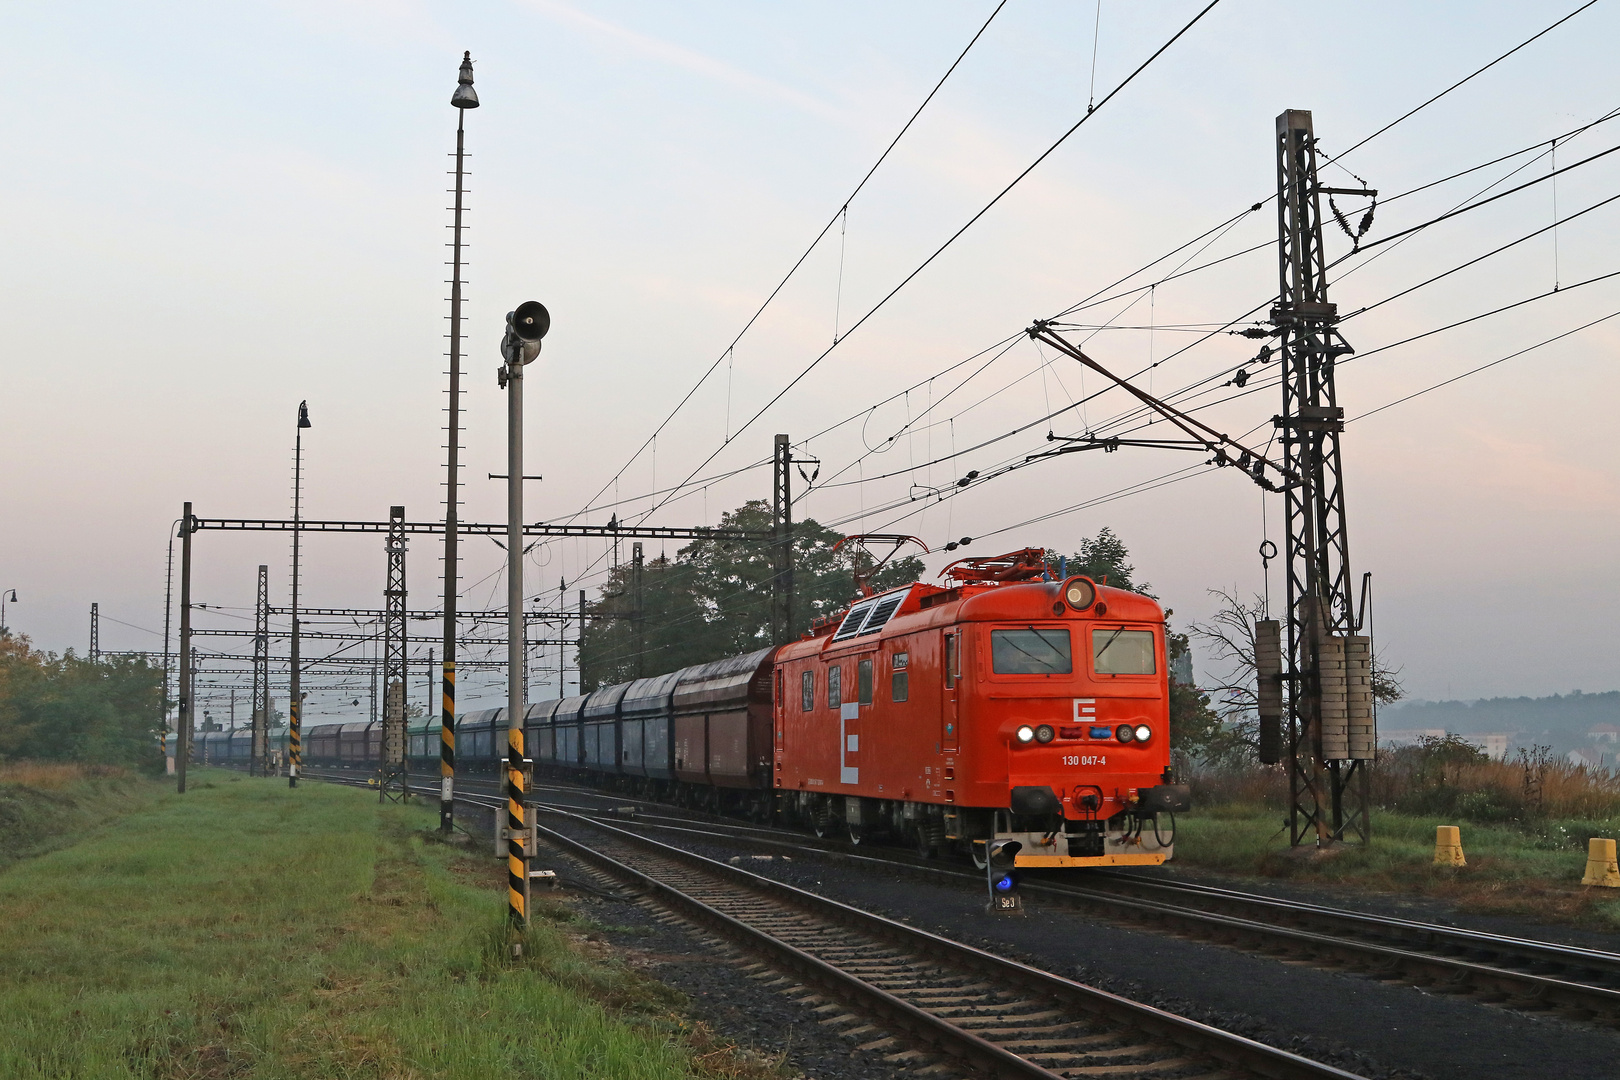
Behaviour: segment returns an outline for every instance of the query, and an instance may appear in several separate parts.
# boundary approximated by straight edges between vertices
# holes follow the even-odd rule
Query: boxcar
[[[672,699],[674,756],[673,767],[679,781],[721,788],[761,788],[769,786],[771,731],[771,659],[776,650],[768,648],[681,671]]]
[[[611,774],[619,772],[619,707],[629,684],[616,684],[611,686],[600,688],[589,695],[581,712],[582,763],[588,771]]]
[[[674,671],[657,677],[638,680],[628,686],[621,703],[621,767],[625,774],[665,784],[675,778],[673,743],[671,738],[672,700],[674,692],[684,672]]]

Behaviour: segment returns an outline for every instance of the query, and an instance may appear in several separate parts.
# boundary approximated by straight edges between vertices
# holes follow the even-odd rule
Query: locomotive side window
[[[835,665],[828,669],[828,686],[827,693],[828,699],[827,704],[830,709],[835,709],[840,707],[842,703],[841,692],[841,668]]]
[[[960,663],[959,638],[957,634],[945,634],[945,684],[947,688],[954,687],[960,675]]]
[[[857,671],[858,677],[858,703],[867,706],[873,702],[874,662],[869,658],[858,661]]]
[[[1111,629],[1098,628],[1092,631],[1094,670],[1097,674],[1156,674],[1156,661],[1154,637],[1152,631],[1127,630],[1123,627]]]
[[[801,680],[801,708],[803,712],[811,712],[814,707],[814,675],[812,671],[807,670],[802,673]]]
[[[1068,674],[1072,672],[1072,661],[1069,630],[1065,628],[1031,628],[1018,630],[992,630],[992,670],[999,674]]]
[[[909,692],[908,679],[909,675],[908,671],[909,659],[908,653],[901,652],[894,654],[892,659],[891,682],[891,702],[900,703],[907,701]]]

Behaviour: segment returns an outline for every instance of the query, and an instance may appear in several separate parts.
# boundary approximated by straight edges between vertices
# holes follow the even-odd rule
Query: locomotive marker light
[[[1001,914],[1024,914],[1016,868],[1016,856],[1023,846],[1019,840],[992,840],[987,843],[986,858],[987,881],[990,899],[986,911]]]
[[[527,792],[533,763],[525,756],[523,724],[525,711],[523,670],[525,635],[523,604],[523,467],[522,368],[536,359],[551,322],[548,310],[537,301],[527,301],[508,314],[500,349],[505,363],[498,371],[498,384],[508,392],[508,504],[507,527],[508,585],[508,679],[507,822],[502,833],[507,841],[509,921],[515,931],[528,925],[530,891],[529,864],[535,842],[528,823]],[[521,956],[522,943],[514,938],[510,947],[513,958]]]

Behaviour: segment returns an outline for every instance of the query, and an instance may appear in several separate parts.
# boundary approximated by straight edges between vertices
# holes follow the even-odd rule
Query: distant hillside
[[[1598,724],[1620,725],[1620,690],[1591,694],[1576,691],[1569,694],[1538,698],[1493,698],[1470,701],[1404,701],[1379,709],[1380,730],[1442,729],[1464,735],[1490,733],[1518,733],[1528,736],[1553,736],[1559,741],[1586,742],[1586,733]]]

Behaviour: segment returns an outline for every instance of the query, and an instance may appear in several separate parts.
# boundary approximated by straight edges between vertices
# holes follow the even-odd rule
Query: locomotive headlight
[[[1016,732],[1016,738],[1021,743],[1027,744],[1034,740],[1036,733],[1034,728],[1029,725],[1023,725],[1018,728]]]
[[[1055,731],[1053,727],[1042,723],[1035,731],[1035,737],[1036,741],[1042,744],[1050,743],[1055,737]]]
[[[1133,741],[1135,737],[1135,730],[1131,725],[1123,724],[1116,729],[1115,734],[1116,739],[1121,743],[1129,743]]]
[[[1096,597],[1095,588],[1090,581],[1083,579],[1076,579],[1070,581],[1065,588],[1065,599],[1073,607],[1078,610],[1082,610],[1091,606]]]
[[[1137,742],[1147,742],[1151,737],[1151,729],[1146,725],[1139,725],[1134,730],[1134,736]]]

